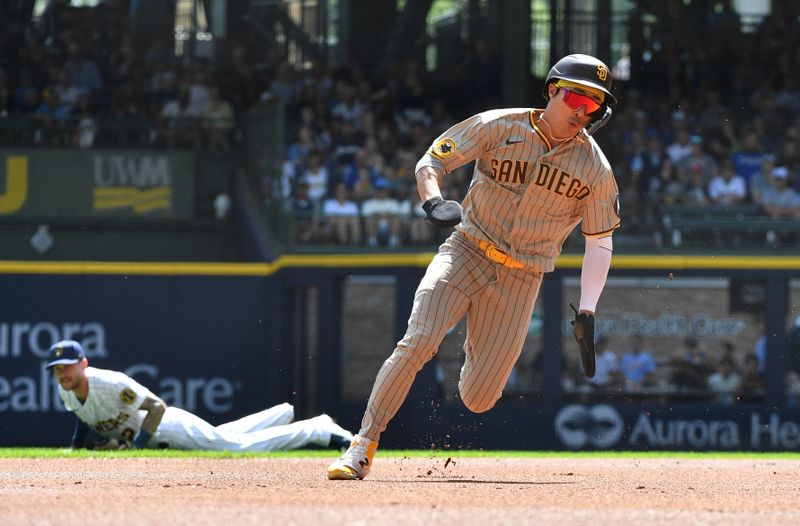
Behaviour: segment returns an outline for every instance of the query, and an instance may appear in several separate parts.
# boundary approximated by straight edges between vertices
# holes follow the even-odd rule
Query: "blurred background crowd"
[[[437,38],[423,29],[419,38],[404,43],[408,50],[388,54],[385,60],[364,60],[365,49],[338,47],[336,61],[307,54],[299,61],[284,32],[274,37],[253,18],[241,34],[228,34],[215,53],[201,53],[175,30],[153,14],[191,6],[195,23],[218,2],[167,0],[108,0],[104,1],[0,1],[0,146],[32,148],[118,148],[183,149],[237,154],[246,149],[245,122],[249,116],[278,108],[282,119],[280,157],[254,175],[263,207],[290,219],[292,250],[313,250],[430,248],[449,234],[425,222],[413,175],[415,164],[436,137],[460,120],[480,111],[507,106],[508,80],[501,38],[489,31],[471,30],[458,47],[437,49],[448,61],[432,68],[428,50]],[[623,5],[625,35],[611,57],[600,56],[612,67],[617,100],[612,121],[596,135],[616,174],[621,194],[622,226],[615,238],[616,246],[650,250],[687,243],[689,233],[704,228],[700,244],[724,241],[729,249],[753,233],[760,249],[795,247],[800,227],[800,34],[796,31],[800,4],[774,1],[764,11],[744,17],[731,0],[642,2],[613,1],[600,4]],[[660,393],[728,402],[758,398],[763,391],[764,336],[750,349],[730,342],[721,349],[706,349],[692,337],[670,356],[648,353],[646,340],[635,333],[622,349],[602,349],[595,380],[586,383],[577,369],[564,376],[564,390],[579,397],[597,392]],[[446,198],[461,200],[471,180],[472,164],[446,175],[442,192]],[[416,1],[423,16],[435,6],[479,11],[497,4],[480,0]],[[544,107],[540,87],[551,60],[532,72],[523,106]],[[321,2],[233,2],[246,19],[249,3],[281,8]],[[800,376],[794,371],[787,379],[787,392],[800,396]],[[787,335],[792,357],[799,357],[800,335]],[[566,249],[583,247],[579,234],[568,239]],[[535,378],[534,368],[511,378]],[[36,16],[12,17],[16,13],[30,13],[32,5]]]
[[[176,52],[174,41],[152,37],[135,14],[137,1],[111,0],[80,8],[65,0],[48,1],[37,20],[5,27],[0,40],[0,137],[8,144],[53,148],[121,146],[233,150],[241,147],[241,118],[265,105],[281,104],[285,111],[284,157],[280,174],[263,174],[263,195],[273,207],[277,193],[296,219],[295,243],[376,246],[430,245],[442,239],[423,219],[413,180],[413,167],[433,139],[450,125],[478,111],[501,107],[501,52],[496,39],[479,36],[458,53],[459,62],[446,69],[430,70],[417,54],[376,66],[380,75],[345,54],[334,65],[323,61],[292,64],[283,46],[268,46],[254,59],[252,49],[232,37],[223,60]],[[800,81],[794,24],[797,8],[775,1],[769,14],[745,22],[729,1],[711,2],[708,10],[690,9],[686,2],[669,1],[651,7],[664,15],[649,30],[653,49],[645,62],[625,44],[613,66],[618,104],[611,124],[597,136],[614,169],[622,195],[623,233],[645,237],[645,244],[664,244],[660,207],[681,204],[702,207],[738,207],[763,218],[791,221],[800,219]],[[446,177],[444,191],[448,198],[461,199],[472,175],[469,164]],[[537,84],[528,96],[531,107],[544,106]],[[792,241],[773,231],[768,242]]]

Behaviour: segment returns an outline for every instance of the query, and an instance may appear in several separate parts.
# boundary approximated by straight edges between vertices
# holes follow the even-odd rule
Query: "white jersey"
[[[333,433],[350,441],[353,434],[339,426],[326,414],[309,419],[293,422],[294,410],[290,404],[281,404],[273,407],[215,427],[197,416],[177,407],[167,407],[158,428],[149,443],[150,447],[164,447],[183,449],[242,451],[268,451],[300,448],[311,444],[328,447]],[[109,370],[87,367],[85,373],[90,385],[86,400],[82,403],[73,392],[65,390],[59,385],[59,393],[67,409],[101,436],[132,441],[139,432],[146,413],[139,408],[147,397],[157,398],[151,391],[123,373]]]
[[[89,383],[88,395],[85,402],[81,402],[73,392],[65,390],[59,385],[58,390],[67,410],[75,413],[78,418],[102,436],[119,439],[132,440],[138,433],[146,413],[139,408],[147,397],[155,397],[151,391],[123,373],[91,367],[87,367],[85,373]]]

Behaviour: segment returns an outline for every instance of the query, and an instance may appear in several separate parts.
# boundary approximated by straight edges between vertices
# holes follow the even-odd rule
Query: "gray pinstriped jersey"
[[[59,384],[58,389],[67,410],[74,412],[76,416],[99,434],[106,437],[131,440],[139,431],[146,412],[138,410],[147,396],[154,397],[151,391],[123,373],[109,370],[87,367],[85,373],[89,382],[88,398],[82,404],[73,391],[66,391]]]
[[[553,148],[535,123],[542,110],[527,108],[489,110],[469,118],[453,126],[437,138],[415,167],[432,166],[448,172],[475,159],[476,164],[469,190],[463,202],[464,216],[459,228],[474,237],[493,243],[532,270],[547,272],[552,271],[566,237],[581,222],[583,235],[594,236],[609,233],[620,225],[618,188],[608,161],[593,138],[583,130],[574,138]]]

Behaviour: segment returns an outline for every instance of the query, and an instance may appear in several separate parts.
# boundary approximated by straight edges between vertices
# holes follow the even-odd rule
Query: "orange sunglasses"
[[[559,89],[564,91],[563,101],[573,110],[577,110],[585,106],[586,110],[586,114],[590,114],[596,112],[600,107],[602,105],[590,97],[571,90],[567,88],[561,87]]]

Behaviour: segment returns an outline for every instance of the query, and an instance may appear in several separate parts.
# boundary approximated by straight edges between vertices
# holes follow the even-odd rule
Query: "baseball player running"
[[[58,391],[67,409],[76,414],[77,420],[71,446],[75,449],[85,447],[91,431],[109,440],[113,447],[162,448],[238,451],[269,451],[301,448],[310,445],[339,448],[347,447],[353,437],[351,433],[337,425],[329,416],[324,414],[307,420],[292,422],[294,414],[291,404],[282,404],[222,425],[214,426],[195,415],[179,408],[169,406],[151,391],[123,373],[90,367],[79,342],[64,339],[51,347],[47,368],[52,369],[59,384]]]
[[[606,281],[612,254],[612,232],[619,226],[618,189],[610,165],[591,134],[608,121],[615,98],[611,93],[612,75],[605,63],[588,55],[568,55],[550,69],[542,90],[547,103],[545,110],[528,108],[488,110],[458,123],[438,137],[416,165],[417,187],[428,219],[439,227],[459,226],[439,248],[416,291],[407,331],[377,374],[360,429],[347,451],[327,468],[328,479],[363,479],[370,471],[380,436],[403,403],[417,372],[434,356],[446,332],[466,314],[465,362],[460,372],[459,389],[463,403],[477,414],[493,408],[522,349],[543,274],[552,271],[565,239],[580,222],[586,244],[582,266],[580,304],[573,323],[586,376],[594,375],[594,311]],[[439,180],[453,169],[476,160],[473,178],[462,205],[441,196]]]

